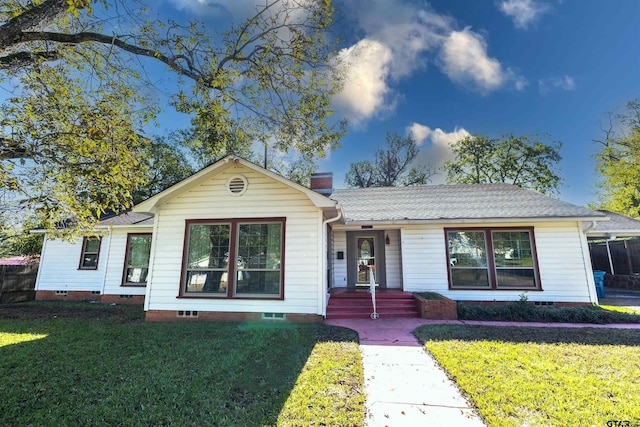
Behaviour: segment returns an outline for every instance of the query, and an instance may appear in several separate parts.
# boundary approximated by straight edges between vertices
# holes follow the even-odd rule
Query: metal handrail
[[[375,278],[374,267],[375,266],[371,265],[369,266],[370,272],[370,290],[372,301],[373,308],[373,312],[370,316],[371,319],[377,319],[379,318],[379,314],[377,313],[376,304],[376,299]]]

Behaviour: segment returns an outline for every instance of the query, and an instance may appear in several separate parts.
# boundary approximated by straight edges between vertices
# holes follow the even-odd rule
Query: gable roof
[[[616,236],[620,237],[631,236],[640,236],[640,221],[629,217],[605,210],[600,210],[598,211],[608,216],[611,220],[604,223],[596,223],[595,226],[584,230],[589,237],[609,237]]]
[[[156,208],[161,204],[184,192],[201,184],[216,175],[238,164],[264,175],[281,183],[290,188],[306,195],[314,205],[320,208],[335,208],[336,204],[335,201],[308,188],[294,182],[277,174],[239,157],[230,155],[208,166],[161,192],[134,206],[132,210],[139,213],[154,213]]]
[[[421,221],[454,221],[458,222],[484,220],[509,221],[521,219],[530,220],[572,219],[579,220],[597,220],[608,219],[604,213],[591,210],[509,184],[465,184],[463,185],[436,185],[335,190],[331,196],[342,208],[346,223],[370,222],[374,221],[399,223]]]

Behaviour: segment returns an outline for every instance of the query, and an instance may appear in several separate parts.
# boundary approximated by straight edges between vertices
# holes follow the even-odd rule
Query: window
[[[268,219],[200,220],[187,221],[181,292],[182,296],[263,298],[283,298],[283,267],[285,218],[268,218]]]
[[[535,252],[535,244],[533,236],[533,229],[451,229],[445,230],[448,247],[449,280],[451,289],[494,289],[535,290],[540,289],[539,277]]]
[[[127,234],[127,241],[123,279],[123,286],[142,286],[146,285],[148,272],[152,235],[150,233],[138,234]]]
[[[100,249],[101,241],[101,237],[91,236],[89,237],[84,237],[83,239],[81,255],[80,260],[79,269],[92,270],[96,270],[98,267],[98,261]]]

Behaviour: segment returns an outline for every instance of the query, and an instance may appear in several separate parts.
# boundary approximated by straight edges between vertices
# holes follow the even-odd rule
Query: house
[[[103,220],[97,230],[72,244],[46,238],[36,287],[37,299],[99,299],[103,302],[144,302],[147,320],[154,321],[184,318],[240,320],[266,318],[299,321],[320,321],[327,313],[327,303],[342,293],[356,292],[374,281],[380,295],[432,291],[459,302],[516,301],[525,293],[530,301],[546,304],[592,304],[597,302],[584,224],[593,226],[608,216],[507,184],[473,185],[438,185],[395,188],[332,190],[331,174],[315,174],[310,190],[241,158],[229,156],[135,206],[131,212]]]

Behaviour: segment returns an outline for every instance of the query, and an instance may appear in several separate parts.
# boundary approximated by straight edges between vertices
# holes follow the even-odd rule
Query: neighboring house
[[[530,301],[545,303],[584,304],[597,303],[584,225],[607,219],[606,215],[506,184],[478,185],[448,185],[340,190],[332,191],[331,174],[319,174],[311,178],[313,191],[240,158],[228,156],[134,207],[132,212],[104,220],[95,236],[86,236],[71,244],[46,238],[36,287],[38,299],[96,298],[106,302],[144,302],[148,320],[169,320],[177,317],[232,320],[286,317],[290,320],[320,320],[326,315],[328,295],[368,286],[373,269],[378,289],[412,292],[434,291],[454,300],[473,301],[515,301],[525,293]]]

